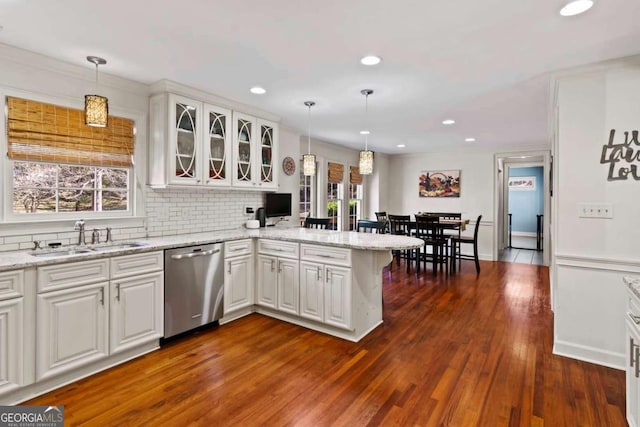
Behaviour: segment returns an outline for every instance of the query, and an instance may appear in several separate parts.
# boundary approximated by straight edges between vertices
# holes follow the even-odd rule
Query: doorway
[[[549,265],[550,231],[550,152],[529,152],[520,153],[497,154],[495,158],[496,176],[496,193],[495,210],[496,226],[494,232],[494,259],[501,261],[542,265]]]

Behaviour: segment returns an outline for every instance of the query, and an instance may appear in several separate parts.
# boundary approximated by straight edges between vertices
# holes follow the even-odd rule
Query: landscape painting
[[[460,197],[460,170],[444,170],[442,171],[423,171],[419,177],[419,197]]]

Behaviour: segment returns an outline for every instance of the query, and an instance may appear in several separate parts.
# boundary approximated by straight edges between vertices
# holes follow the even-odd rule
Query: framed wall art
[[[460,170],[436,170],[434,171],[422,171],[419,177],[419,197],[460,197]]]

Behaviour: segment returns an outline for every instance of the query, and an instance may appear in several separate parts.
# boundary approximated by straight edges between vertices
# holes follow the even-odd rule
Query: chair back
[[[386,230],[386,225],[387,225],[386,221],[359,220],[357,223],[357,232],[365,232],[370,233],[385,234]]]
[[[411,223],[409,215],[388,215],[390,227],[390,234],[401,235],[410,235],[410,223]]]
[[[309,217],[305,218],[304,228],[323,229],[327,229],[329,225],[329,218],[314,218]]]
[[[425,216],[434,216],[443,219],[449,220],[453,219],[453,220],[462,218],[462,213],[446,212],[425,212],[420,214],[420,215]]]
[[[425,240],[433,240],[438,238],[441,236],[442,230],[438,225],[439,221],[439,216],[421,215],[415,214],[416,226],[416,237]]]
[[[381,211],[383,212],[375,212],[377,222],[378,221],[384,221],[388,220],[388,217],[387,212]]]
[[[474,241],[477,242],[478,240],[478,236],[479,228],[481,221],[482,215],[479,215],[476,221],[475,227],[474,230]]]

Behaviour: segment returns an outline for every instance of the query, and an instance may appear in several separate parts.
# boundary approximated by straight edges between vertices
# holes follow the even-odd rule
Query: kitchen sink
[[[79,254],[92,253],[93,251],[87,248],[72,248],[74,249],[55,250],[51,251],[39,252],[32,252],[31,255],[37,257],[54,257],[67,256]]]
[[[107,251],[116,250],[126,249],[140,247],[148,246],[148,243],[144,242],[127,242],[123,243],[118,243],[110,244],[103,246],[97,246],[89,248],[93,251],[98,252],[103,252]]]
[[[107,244],[102,246],[82,247],[78,247],[59,249],[40,251],[34,251],[30,253],[32,256],[41,258],[46,257],[57,257],[91,253],[112,251],[140,247],[148,246],[149,244],[145,242],[123,242],[119,243]]]

